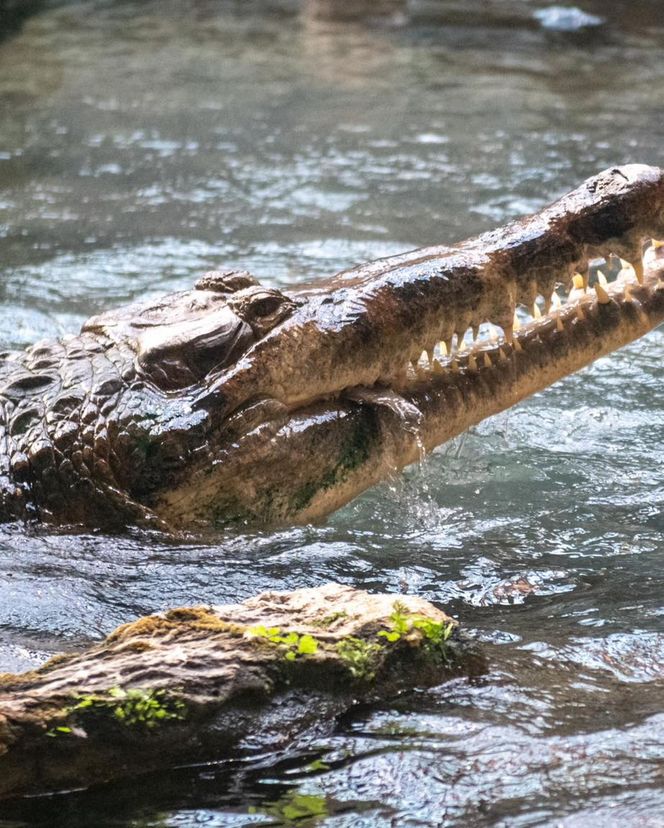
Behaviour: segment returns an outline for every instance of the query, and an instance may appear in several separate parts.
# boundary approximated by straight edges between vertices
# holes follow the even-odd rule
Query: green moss
[[[317,824],[320,820],[329,816],[329,811],[326,798],[320,795],[300,793],[296,791],[290,791],[277,801],[268,803],[262,807],[250,806],[248,810],[250,814],[263,813],[279,821],[274,824],[290,826],[309,826]]]
[[[377,635],[378,641],[369,641],[351,636],[342,639],[336,646],[336,651],[355,680],[366,682],[374,681],[380,660],[387,647],[405,639],[412,641],[421,640],[423,649],[428,657],[446,663],[451,662],[451,655],[447,643],[454,629],[454,621],[439,621],[423,616],[410,613],[407,607],[399,601],[394,601],[393,610],[388,620],[388,629],[379,631]]]
[[[164,722],[185,719],[186,709],[184,702],[161,689],[125,689],[118,687],[113,687],[103,694],[88,694],[75,696],[71,704],[61,710],[58,719],[64,722],[49,729],[45,735],[52,737],[71,735],[95,719],[109,721],[131,728],[152,730]]]
[[[447,643],[453,632],[455,625],[453,621],[437,621],[426,616],[411,614],[402,602],[395,601],[393,605],[393,611],[389,619],[389,629],[381,631],[377,634],[390,643],[394,643],[416,631],[424,641],[424,646],[428,654],[433,657],[437,657],[446,662],[452,660]]]
[[[260,625],[246,629],[246,633],[252,637],[257,638],[284,649],[284,658],[288,661],[294,661],[300,656],[312,655],[317,652],[319,643],[314,637],[308,634],[299,634],[295,632],[287,632],[278,627],[267,627]]]
[[[312,625],[323,629],[327,629],[338,620],[345,619],[349,617],[347,612],[342,610],[333,613],[320,619],[313,621]]]
[[[336,643],[336,651],[355,680],[367,682],[372,681],[375,677],[383,647],[380,643],[371,642],[353,636],[349,636]]]

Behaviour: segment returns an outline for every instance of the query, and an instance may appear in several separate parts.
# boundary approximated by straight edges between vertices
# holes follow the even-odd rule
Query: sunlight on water
[[[659,2],[585,3],[563,14],[544,2],[477,3],[421,0],[345,5],[325,0],[91,2],[51,4],[0,45],[0,337],[5,348],[72,331],[89,315],[112,306],[188,286],[208,268],[247,267],[266,283],[285,288],[363,261],[425,244],[452,242],[537,208],[600,169],[626,160],[664,165],[664,33]],[[489,657],[489,673],[353,712],[330,731],[307,737],[285,754],[169,772],[147,781],[0,808],[0,825],[122,826],[249,825],[410,826],[661,825],[664,756],[664,619],[662,562],[664,409],[660,403],[663,335],[657,332],[440,448],[420,464],[362,496],[321,525],[275,531],[240,531],[177,542],[139,532],[122,537],[0,530],[0,671],[29,669],[56,652],[84,646],[138,615],[178,605],[235,602],[264,589],[287,589],[338,581],[372,590],[407,591],[439,603],[457,617]]]

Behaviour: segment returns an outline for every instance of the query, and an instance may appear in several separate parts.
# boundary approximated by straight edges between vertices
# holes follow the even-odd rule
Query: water
[[[285,287],[377,256],[468,236],[539,206],[604,167],[627,160],[664,164],[664,23],[659,2],[579,0],[582,12],[603,18],[603,24],[571,32],[551,32],[534,17],[542,2],[424,2],[371,4],[371,21],[355,1],[345,19],[329,19],[330,3],[185,1],[92,2],[50,6],[0,47],[0,341],[13,347],[76,328],[87,315],[119,303],[188,286],[203,270],[222,265],[248,268],[269,284]],[[54,652],[83,646],[133,617],[178,604],[237,601],[263,589],[309,586],[335,580],[372,590],[411,591],[448,608],[482,643],[491,667],[479,681],[460,680],[349,714],[327,735],[252,762],[183,769],[93,792],[2,806],[0,825],[145,826],[320,824],[327,826],[658,826],[664,824],[664,622],[661,357],[664,337],[656,332],[437,451],[423,466],[366,494],[319,526],[172,542],[138,533],[123,538],[3,529],[0,534],[0,670],[28,669]]]

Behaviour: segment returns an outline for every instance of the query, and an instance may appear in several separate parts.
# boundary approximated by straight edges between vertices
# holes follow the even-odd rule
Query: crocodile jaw
[[[175,526],[206,520],[214,513],[224,522],[240,519],[273,524],[315,521],[344,505],[366,489],[421,458],[423,448],[429,451],[484,419],[503,410],[641,336],[664,321],[664,248],[651,247],[646,255],[642,285],[628,267],[613,284],[573,292],[568,303],[515,329],[511,345],[502,340],[481,339],[460,353],[444,357],[438,350],[430,363],[425,356],[410,371],[396,400],[403,400],[402,417],[398,405],[385,405],[384,394],[345,395],[305,405],[291,412],[285,423],[262,423],[239,439],[212,471],[196,475],[186,488],[164,494],[156,510]],[[418,413],[415,425],[409,415],[414,409]]]

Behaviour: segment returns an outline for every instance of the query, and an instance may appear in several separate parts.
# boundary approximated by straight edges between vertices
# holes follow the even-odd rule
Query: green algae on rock
[[[184,763],[221,759],[237,751],[281,748],[313,726],[319,726],[362,701],[386,698],[405,689],[435,684],[471,666],[471,660],[458,641],[456,622],[422,599],[413,596],[375,595],[336,584],[290,592],[266,592],[237,605],[175,609],[121,626],[99,644],[77,654],[56,657],[30,673],[0,676],[0,798],[77,788]]]

